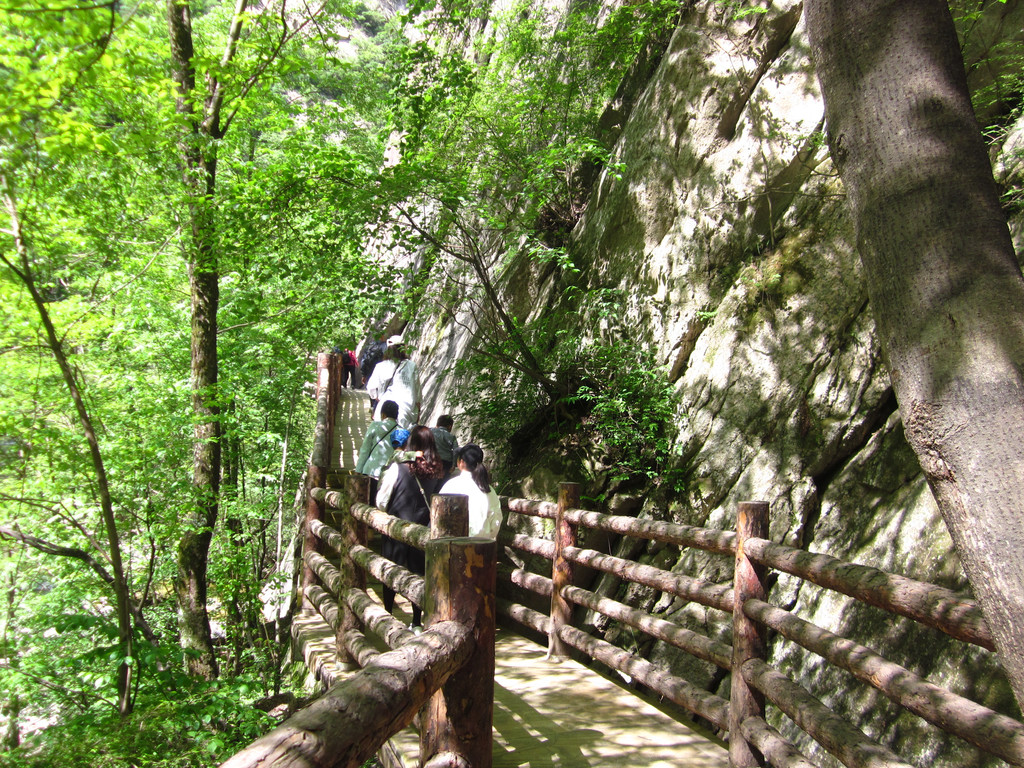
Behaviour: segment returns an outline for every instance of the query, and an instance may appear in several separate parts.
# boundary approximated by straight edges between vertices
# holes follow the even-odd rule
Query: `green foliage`
[[[673,438],[676,433],[677,401],[675,388],[649,352],[625,338],[609,343],[584,340],[565,330],[565,319],[552,314],[548,323],[538,322],[522,329],[535,345],[543,338],[553,344],[545,362],[557,370],[558,380],[566,385],[563,395],[553,402],[535,382],[497,361],[515,353],[510,349],[490,348],[456,362],[456,388],[452,398],[463,406],[474,438],[492,447],[496,455],[517,463],[532,454],[541,444],[556,445],[564,452],[576,457],[580,466],[599,466],[609,481],[651,485],[675,491],[682,488],[683,476],[674,462]],[[614,291],[598,290],[584,296],[589,305],[604,305],[610,317],[622,313],[621,300]]]
[[[41,554],[9,539],[0,540],[0,575],[5,587],[0,626],[0,703],[18,701],[21,723],[48,725],[29,746],[1,759],[27,765],[200,765],[217,763],[268,723],[247,704],[280,684],[283,649],[264,627],[259,591],[274,578],[277,516],[283,514],[284,549],[295,528],[290,504],[308,456],[315,404],[303,394],[315,351],[361,336],[370,318],[396,304],[393,272],[366,258],[360,246],[377,203],[371,180],[379,168],[387,88],[380,46],[395,45],[396,33],[361,3],[335,2],[314,33],[285,47],[262,79],[240,99],[249,77],[275,50],[279,19],[251,13],[233,70],[219,64],[231,4],[193,5],[200,84],[214,72],[230,91],[229,103],[239,109],[233,129],[218,144],[217,250],[220,263],[220,401],[224,431],[225,486],[208,575],[215,618],[225,627],[224,667],[250,670],[205,687],[184,675],[171,587],[178,538],[191,501],[193,418],[189,389],[189,285],[184,253],[190,237],[178,158],[181,121],[167,73],[167,15],[163,6],[81,6],[59,15],[31,1],[0,10],[0,169],[23,223],[29,263],[97,427],[132,597],[160,640],[156,649],[137,632],[132,660],[138,710],[122,722],[113,713],[114,672],[122,661],[111,614],[112,590],[83,559]],[[0,524],[106,564],[94,475],[78,419],[22,281],[0,267],[0,482]],[[337,53],[352,19],[382,36],[379,44],[357,34],[352,56]],[[0,254],[15,253],[6,204]],[[322,101],[329,83],[351,97],[344,105]]]
[[[82,768],[147,765],[153,768],[196,768],[218,764],[271,727],[274,721],[251,704],[262,688],[251,676],[223,679],[210,683],[199,682],[182,675],[175,675],[170,689],[145,688],[140,694],[135,711],[129,718],[120,718],[108,708],[92,708],[64,720],[59,728],[47,729],[29,739],[17,750],[0,754],[0,766],[12,768],[42,768],[55,765]]]
[[[601,144],[599,120],[622,76],[648,41],[670,26],[678,11],[677,3],[662,1],[620,6],[601,19],[599,6],[576,3],[565,16],[529,3],[519,3],[478,28],[465,19],[482,17],[490,5],[445,2],[424,22],[428,36],[409,47],[397,85],[396,125],[402,136],[402,162],[395,170],[411,195],[423,195],[442,202],[454,214],[481,221],[488,227],[532,235],[557,248],[580,214],[588,190],[579,171],[585,166],[599,167],[608,161],[610,147]],[[501,196],[486,194],[500,188]]]
[[[762,15],[768,13],[768,8],[763,6],[749,4],[748,0],[715,0],[716,4],[727,12],[733,20],[740,20],[752,16]]]
[[[611,482],[641,482],[675,491],[681,490],[682,477],[672,463],[676,413],[676,394],[663,369],[657,367],[652,354],[630,343],[620,342],[612,345],[594,344],[582,348],[579,363],[583,380],[576,392],[566,400],[586,406],[577,433],[586,442],[600,447],[602,463],[607,467]]]
[[[1006,127],[1019,118],[1024,110],[1024,40],[1012,29],[999,30],[1007,11],[999,6],[1005,5],[1005,0],[998,0],[998,4],[972,2],[968,0],[953,0],[950,7],[958,32],[972,89],[972,101],[977,114],[993,140],[998,141],[1004,136]]]

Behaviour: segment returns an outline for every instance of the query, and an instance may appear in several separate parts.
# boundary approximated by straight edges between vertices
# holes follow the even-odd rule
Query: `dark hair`
[[[409,358],[408,352],[403,345],[396,344],[387,347],[383,357],[384,360],[391,360],[396,362],[400,362]]]
[[[381,409],[381,416],[397,419],[399,414],[399,406],[396,401],[388,400],[383,402]]]
[[[410,465],[410,470],[417,478],[439,478],[443,476],[443,465],[437,453],[434,437],[429,427],[418,425],[411,430],[410,436],[406,444],[406,451],[422,451],[422,456],[417,457]]]
[[[450,430],[454,424],[453,418],[449,415],[446,414],[439,417],[437,421],[437,426],[446,430]]]
[[[475,483],[482,492],[488,493],[491,489],[489,472],[483,463],[484,455],[482,450],[477,444],[466,444],[459,449],[456,458],[456,462],[464,462],[467,471],[469,471]]]

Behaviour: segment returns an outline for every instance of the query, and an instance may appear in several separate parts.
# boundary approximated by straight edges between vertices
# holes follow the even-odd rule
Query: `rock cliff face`
[[[756,498],[771,502],[771,538],[968,591],[948,535],[903,433],[862,280],[842,188],[821,138],[823,109],[803,30],[800,3],[773,3],[770,14],[734,19],[727,2],[699,4],[687,14],[635,100],[617,106],[616,172],[598,177],[585,212],[572,233],[570,248],[588,288],[622,291],[628,311],[613,319],[579,310],[575,332],[598,339],[624,333],[653,351],[679,393],[675,446],[687,477],[686,490],[673,496],[638,493],[641,516],[732,529],[737,501]],[[861,642],[990,706],[1013,713],[1013,700],[990,656],[832,595],[782,578],[774,585],[770,599],[810,620]],[[933,738],[917,722],[810,655],[776,646],[771,660],[841,712],[867,730],[923,765],[995,765],[955,742]],[[453,373],[449,363],[467,347],[473,329],[421,315],[406,333],[417,336],[433,416],[460,408],[450,397]],[[548,311],[561,301],[557,273],[522,262],[508,267],[505,300],[525,311]],[[721,632],[712,611],[644,589],[607,582],[599,588],[710,634]],[[506,493],[553,497],[555,482],[585,476],[556,456],[545,456]],[[652,546],[637,557],[723,582],[731,578],[731,562]],[[714,669],[650,643],[641,650],[710,689],[725,683]],[[1021,184],[1023,123],[1004,145],[995,165],[1001,182]],[[985,27],[992,36],[1022,28],[1022,7],[1010,2]],[[595,619],[595,626],[614,642],[631,643],[614,625]],[[613,504],[630,504],[599,483],[584,494],[609,493]],[[1019,214],[1012,225],[1020,251],[1022,227]],[[966,51],[980,60],[985,43]],[[798,738],[824,764],[829,759]],[[784,733],[794,731],[775,717]]]

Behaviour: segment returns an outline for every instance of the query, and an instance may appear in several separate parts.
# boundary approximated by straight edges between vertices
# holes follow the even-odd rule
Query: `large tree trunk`
[[[182,174],[185,188],[189,196],[190,239],[188,254],[191,298],[191,378],[193,408],[195,414],[193,480],[193,507],[184,521],[185,529],[178,546],[178,567],[174,582],[178,603],[181,644],[186,653],[186,665],[190,672],[209,679],[218,674],[207,609],[207,568],[209,548],[218,512],[221,454],[219,412],[217,404],[218,363],[217,338],[217,315],[219,299],[219,281],[213,201],[216,182],[216,149],[193,104],[196,88],[190,10],[188,3],[168,0],[168,18],[174,79],[178,86],[178,112],[188,117],[188,131],[181,141]],[[204,146],[209,146],[208,155],[204,153]]]
[[[806,20],[825,100],[830,149],[848,192],[871,301],[908,439],[916,452],[971,583],[987,617],[1018,702],[1024,704],[1024,517],[1021,513],[1024,496],[1024,284],[998,198],[987,153],[971,107],[961,55],[949,9],[942,0],[806,0]]]

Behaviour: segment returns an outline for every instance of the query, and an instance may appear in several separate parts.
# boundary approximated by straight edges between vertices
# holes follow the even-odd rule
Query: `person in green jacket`
[[[396,428],[399,409],[397,402],[389,400],[383,403],[381,407],[381,420],[372,422],[368,428],[361,447],[355,470],[357,473],[369,475],[371,479],[371,499],[375,497],[378,480],[382,471],[389,461],[394,451],[390,437],[392,433]]]

